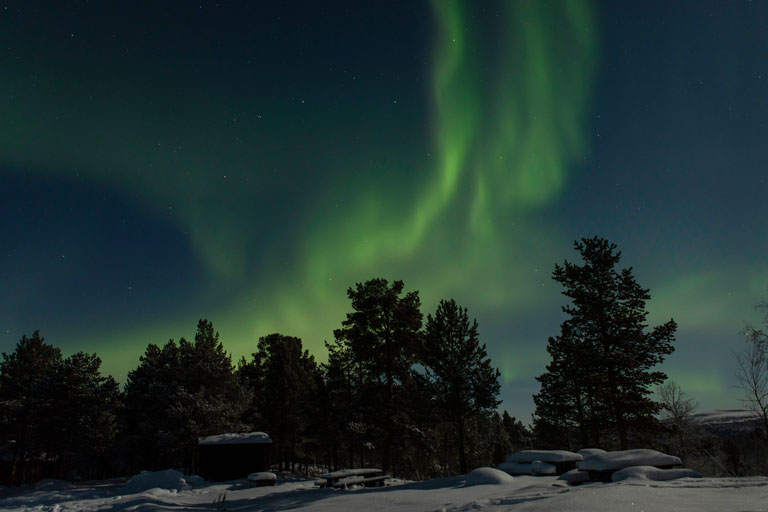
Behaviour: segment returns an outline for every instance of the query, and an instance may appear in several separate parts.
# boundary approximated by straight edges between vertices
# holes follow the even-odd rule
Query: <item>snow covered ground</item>
[[[706,479],[689,478],[660,482],[631,478],[617,483],[592,483],[573,487],[555,477],[524,476],[500,478],[492,470],[465,476],[409,483],[385,488],[337,489],[318,489],[309,481],[287,481],[281,477],[276,487],[251,487],[246,480],[213,484],[194,482],[194,486],[165,475],[160,479],[171,489],[155,487],[137,491],[138,485],[125,487],[125,483],[107,482],[85,485],[71,485],[50,480],[24,489],[0,489],[0,510],[5,511],[142,511],[216,510],[229,512],[298,510],[323,512],[352,511],[534,511],[538,512],[695,511],[768,511],[768,477]]]

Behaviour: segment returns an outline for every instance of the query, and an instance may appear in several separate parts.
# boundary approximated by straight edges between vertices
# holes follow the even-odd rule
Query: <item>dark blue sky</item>
[[[0,269],[0,350],[11,351],[22,334],[37,330],[65,351],[96,350],[120,380],[148,344],[191,335],[198,317],[210,318],[235,356],[253,352],[258,337],[276,331],[298,336],[322,361],[323,345],[350,309],[344,291],[355,282],[378,276],[404,280],[407,288],[421,291],[425,315],[442,298],[453,297],[479,319],[481,335],[504,376],[503,406],[519,417],[530,415],[536,376],[544,370],[546,337],[557,334],[563,298],[549,276],[555,263],[576,256],[570,244],[580,236],[602,235],[617,243],[642,285],[651,288],[651,323],[674,317],[679,323],[677,350],[665,364],[665,370],[706,408],[735,406],[733,351],[743,342],[739,332],[768,285],[764,165],[768,158],[768,4],[756,2],[550,2],[449,2],[217,3],[40,2],[0,2],[0,238],[3,242]]]

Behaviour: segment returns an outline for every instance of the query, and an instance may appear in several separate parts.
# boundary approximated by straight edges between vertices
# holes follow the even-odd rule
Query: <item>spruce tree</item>
[[[672,352],[676,324],[673,319],[647,331],[645,303],[650,299],[649,290],[641,287],[636,281],[631,268],[615,269],[621,257],[615,245],[602,238],[596,237],[575,242],[574,247],[584,260],[581,265],[565,261],[563,265],[556,265],[552,278],[564,287],[563,293],[571,302],[562,308],[567,317],[561,326],[561,335],[549,340],[548,347],[552,360],[545,373],[538,378],[543,387],[536,397],[535,423],[538,431],[553,429],[568,432],[575,424],[581,432],[582,445],[586,439],[597,444],[608,441],[597,426],[606,425],[615,435],[621,449],[627,449],[631,440],[656,425],[656,415],[662,406],[651,399],[652,387],[666,380],[665,373],[652,369]]]
[[[452,425],[456,436],[459,466],[459,471],[463,474],[467,472],[467,450],[473,449],[466,444],[469,424],[482,416],[490,414],[500,402],[497,397],[500,391],[499,371],[492,367],[484,344],[480,344],[477,320],[470,322],[466,308],[460,308],[453,299],[449,301],[441,300],[434,316],[428,315],[420,356],[420,361],[424,367],[433,396],[439,410]]]

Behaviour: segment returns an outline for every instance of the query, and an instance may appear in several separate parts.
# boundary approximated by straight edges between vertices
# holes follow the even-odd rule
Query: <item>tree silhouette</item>
[[[537,378],[542,385],[540,393],[534,397],[536,404],[535,422],[538,429],[569,429],[574,421],[583,433],[582,443],[589,431],[593,442],[605,441],[598,430],[602,424],[614,432],[622,449],[629,447],[631,434],[638,434],[656,425],[655,416],[662,406],[651,399],[652,387],[666,380],[665,373],[651,369],[675,350],[672,346],[677,325],[671,320],[646,332],[646,301],[650,299],[649,290],[643,288],[636,282],[631,268],[615,270],[621,256],[613,244],[602,238],[595,237],[574,242],[574,247],[584,260],[582,265],[567,262],[555,266],[552,278],[564,287],[563,293],[571,302],[562,308],[568,318],[561,324],[561,335],[550,339],[547,350],[553,358],[545,373]]]
[[[274,333],[259,339],[257,352],[253,354],[250,362],[241,362],[238,372],[252,391],[257,414],[254,424],[265,430],[272,438],[281,469],[286,461],[295,459],[302,454],[301,446],[306,443],[306,427],[310,420],[308,412],[316,385],[317,366],[313,356],[303,349],[301,339]]]
[[[493,368],[487,354],[485,345],[479,342],[477,320],[470,322],[466,308],[460,308],[453,299],[449,301],[441,300],[434,316],[428,315],[420,356],[420,361],[425,369],[427,380],[438,408],[453,426],[457,441],[459,471],[463,474],[467,472],[467,423],[483,415],[490,415],[500,402],[497,397],[500,391],[499,371]]]
[[[349,288],[347,294],[352,303],[353,312],[347,314],[347,319],[342,322],[342,328],[333,331],[337,341],[348,346],[362,376],[364,403],[376,404],[376,408],[368,411],[366,422],[379,430],[377,437],[381,444],[382,464],[386,472],[391,467],[393,452],[398,434],[402,432],[406,419],[402,415],[405,409],[401,405],[407,398],[404,392],[404,385],[410,377],[409,372],[415,360],[422,320],[418,292],[410,292],[401,297],[404,286],[403,281],[394,281],[390,287],[387,280],[379,278],[356,284],[355,288]]]

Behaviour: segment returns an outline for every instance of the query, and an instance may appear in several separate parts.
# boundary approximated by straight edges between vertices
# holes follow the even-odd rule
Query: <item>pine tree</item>
[[[128,465],[128,471],[136,472],[142,469],[162,469],[166,467],[178,467],[182,462],[182,458],[171,437],[172,429],[168,412],[172,407],[174,395],[180,384],[181,366],[179,362],[179,349],[174,340],[170,340],[161,348],[154,344],[149,344],[145,352],[140,358],[139,366],[128,373],[124,390],[125,394],[125,409],[122,415],[121,442]]]
[[[403,404],[407,399],[403,386],[410,377],[410,371],[415,359],[422,321],[418,292],[410,292],[401,297],[404,286],[403,281],[394,281],[390,287],[387,280],[379,278],[356,284],[355,288],[349,288],[347,294],[352,303],[353,312],[348,314],[340,329],[333,331],[337,340],[348,347],[356,363],[356,369],[360,371],[362,384],[360,404],[369,408],[363,411],[364,424],[374,428],[372,436],[380,446],[383,470],[390,471],[394,456],[399,456],[404,448],[397,443],[408,423]]]
[[[41,383],[45,401],[46,414],[40,417],[37,427],[40,433],[40,439],[48,454],[55,456],[58,476],[69,479],[74,477],[89,478],[99,478],[114,470],[113,448],[117,430],[117,414],[123,402],[118,383],[110,376],[103,376],[100,371],[101,360],[97,355],[78,352],[66,358]]]
[[[470,322],[466,308],[460,308],[453,299],[449,301],[441,300],[434,316],[428,314],[425,335],[419,359],[424,367],[437,407],[453,425],[457,441],[459,471],[463,474],[467,472],[467,429],[470,422],[484,415],[489,415],[501,401],[497,398],[500,391],[499,371],[492,367],[484,344],[480,345],[477,320]]]
[[[568,431],[575,423],[582,433],[582,442],[590,436],[599,443],[606,440],[594,425],[606,425],[614,432],[622,449],[628,448],[632,434],[636,436],[656,425],[655,416],[662,406],[651,399],[652,387],[666,380],[666,374],[652,369],[672,352],[676,323],[671,320],[647,332],[645,303],[650,299],[649,290],[643,288],[636,282],[631,268],[615,270],[621,256],[615,245],[602,238],[595,237],[574,242],[574,247],[583,258],[583,265],[567,262],[555,266],[552,278],[564,287],[563,294],[571,300],[562,310],[568,317],[561,326],[561,335],[548,341],[548,351],[553,359],[546,372],[538,378],[543,387],[536,397],[535,423],[538,431],[549,429]]]
[[[0,364],[0,424],[3,452],[8,454],[12,462],[10,480],[16,483],[24,483],[25,468],[28,461],[41,459],[44,452],[39,442],[39,432],[37,427],[48,412],[40,404],[46,402],[45,391],[42,385],[56,370],[62,362],[61,350],[44,342],[37,330],[31,337],[23,336],[11,354],[2,353]]]
[[[317,366],[313,356],[302,348],[302,339],[275,333],[259,338],[258,351],[252,355],[252,362],[242,363],[237,371],[252,390],[258,416],[254,423],[271,435],[281,469],[288,460],[292,462],[304,455],[304,446],[308,443],[306,427],[310,419],[309,410],[316,384]]]
[[[134,463],[147,464],[155,468],[184,466],[190,468],[193,464],[194,451],[198,437],[229,432],[240,432],[250,428],[243,420],[247,404],[251,401],[251,394],[240,382],[228,355],[209,321],[201,319],[198,324],[194,343],[181,338],[178,345],[172,339],[161,349],[151,343],[140,360],[139,367],[128,374],[125,390],[126,397],[124,445],[141,447],[141,458],[134,459]],[[133,447],[134,455],[140,455]]]

